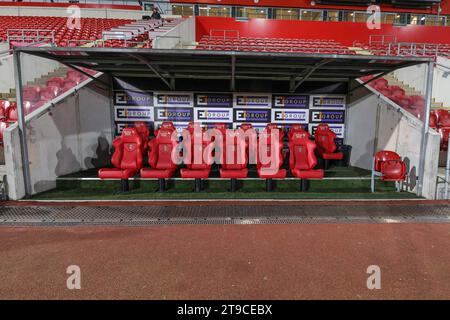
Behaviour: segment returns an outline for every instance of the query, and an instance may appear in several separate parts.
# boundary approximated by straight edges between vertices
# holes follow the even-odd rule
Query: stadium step
[[[390,74],[383,77],[388,81],[389,85],[396,85],[404,89],[405,90],[405,94],[410,96],[414,95],[418,95],[423,96],[422,92],[416,90],[407,84],[406,84],[402,81],[398,80],[394,75]],[[445,108],[443,103],[438,101],[434,98],[432,100],[431,108],[434,109],[440,109]]]

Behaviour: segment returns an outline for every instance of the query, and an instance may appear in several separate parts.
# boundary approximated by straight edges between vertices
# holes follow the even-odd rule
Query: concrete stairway
[[[413,95],[418,95],[423,96],[422,92],[416,90],[403,82],[398,80],[394,75],[390,74],[383,77],[388,81],[389,85],[396,85],[404,89],[405,90],[405,94],[410,96]],[[443,104],[444,103],[436,101],[433,97],[431,109],[440,109],[444,108],[445,109]]]
[[[35,81],[30,81],[25,85],[33,85],[44,86],[46,85],[46,81],[54,77],[65,77],[68,69],[67,67],[60,67],[54,71],[49,73],[46,75],[34,80]],[[16,89],[14,88],[9,91],[10,92],[4,93],[0,93],[0,99],[3,100],[16,101]]]

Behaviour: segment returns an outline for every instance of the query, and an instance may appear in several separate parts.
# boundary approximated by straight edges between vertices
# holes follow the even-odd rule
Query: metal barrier
[[[299,47],[283,47],[271,45],[261,45],[257,46],[245,45],[223,44],[216,45],[210,44],[200,44],[196,47],[202,46],[201,47],[207,48],[203,50],[224,50],[224,48],[228,48],[225,50],[236,51],[243,51],[252,50],[264,52],[274,52],[278,51],[287,52],[319,53],[326,54],[347,54],[351,55],[356,53],[356,52],[347,48],[323,47],[309,47],[305,48]],[[333,51],[331,53],[328,51]]]
[[[226,39],[238,39],[240,38],[238,30],[234,30],[218,29],[211,29],[210,32],[210,37],[221,38]],[[214,36],[213,34],[214,32],[218,32],[223,33],[223,36]],[[227,38],[227,33],[231,33],[237,35],[234,37],[229,37]]]
[[[392,35],[370,35],[369,38],[369,45],[378,44],[385,44],[396,43],[397,41],[397,40],[396,36]],[[379,40],[374,40],[376,39],[381,39]],[[389,39],[390,39],[390,41],[386,40]]]
[[[25,29],[7,29],[7,41],[10,45],[11,42],[29,43],[33,44],[36,43],[48,43],[55,44],[55,30]]]

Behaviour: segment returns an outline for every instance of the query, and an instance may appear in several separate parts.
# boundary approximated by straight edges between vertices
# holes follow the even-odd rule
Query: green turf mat
[[[158,187],[158,181],[130,181],[130,192],[120,192],[120,181],[78,180],[71,180],[58,181],[57,188],[34,196],[33,199],[69,199],[73,200],[94,199],[103,200],[150,199],[281,199],[393,199],[416,198],[415,194],[407,192],[395,192],[394,183],[377,181],[376,193],[370,193],[370,180],[312,180],[308,192],[299,192],[299,180],[284,180],[276,182],[276,189],[271,192],[265,192],[265,180],[250,180],[240,181],[241,188],[235,192],[229,192],[230,185],[229,180],[213,180],[205,181],[205,190],[201,192],[193,192],[193,180],[168,181],[168,190],[162,193],[157,191]]]

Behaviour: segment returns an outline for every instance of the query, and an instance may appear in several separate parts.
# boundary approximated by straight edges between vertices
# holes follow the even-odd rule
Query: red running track
[[[137,227],[106,227],[36,228],[0,227],[0,299],[73,299],[118,298],[175,299],[416,299],[450,299],[450,224],[417,224],[359,224],[223,225],[188,225]],[[66,267],[73,264],[81,267],[81,290],[70,291],[66,287]],[[366,268],[373,263],[381,267],[381,290],[368,290]]]

